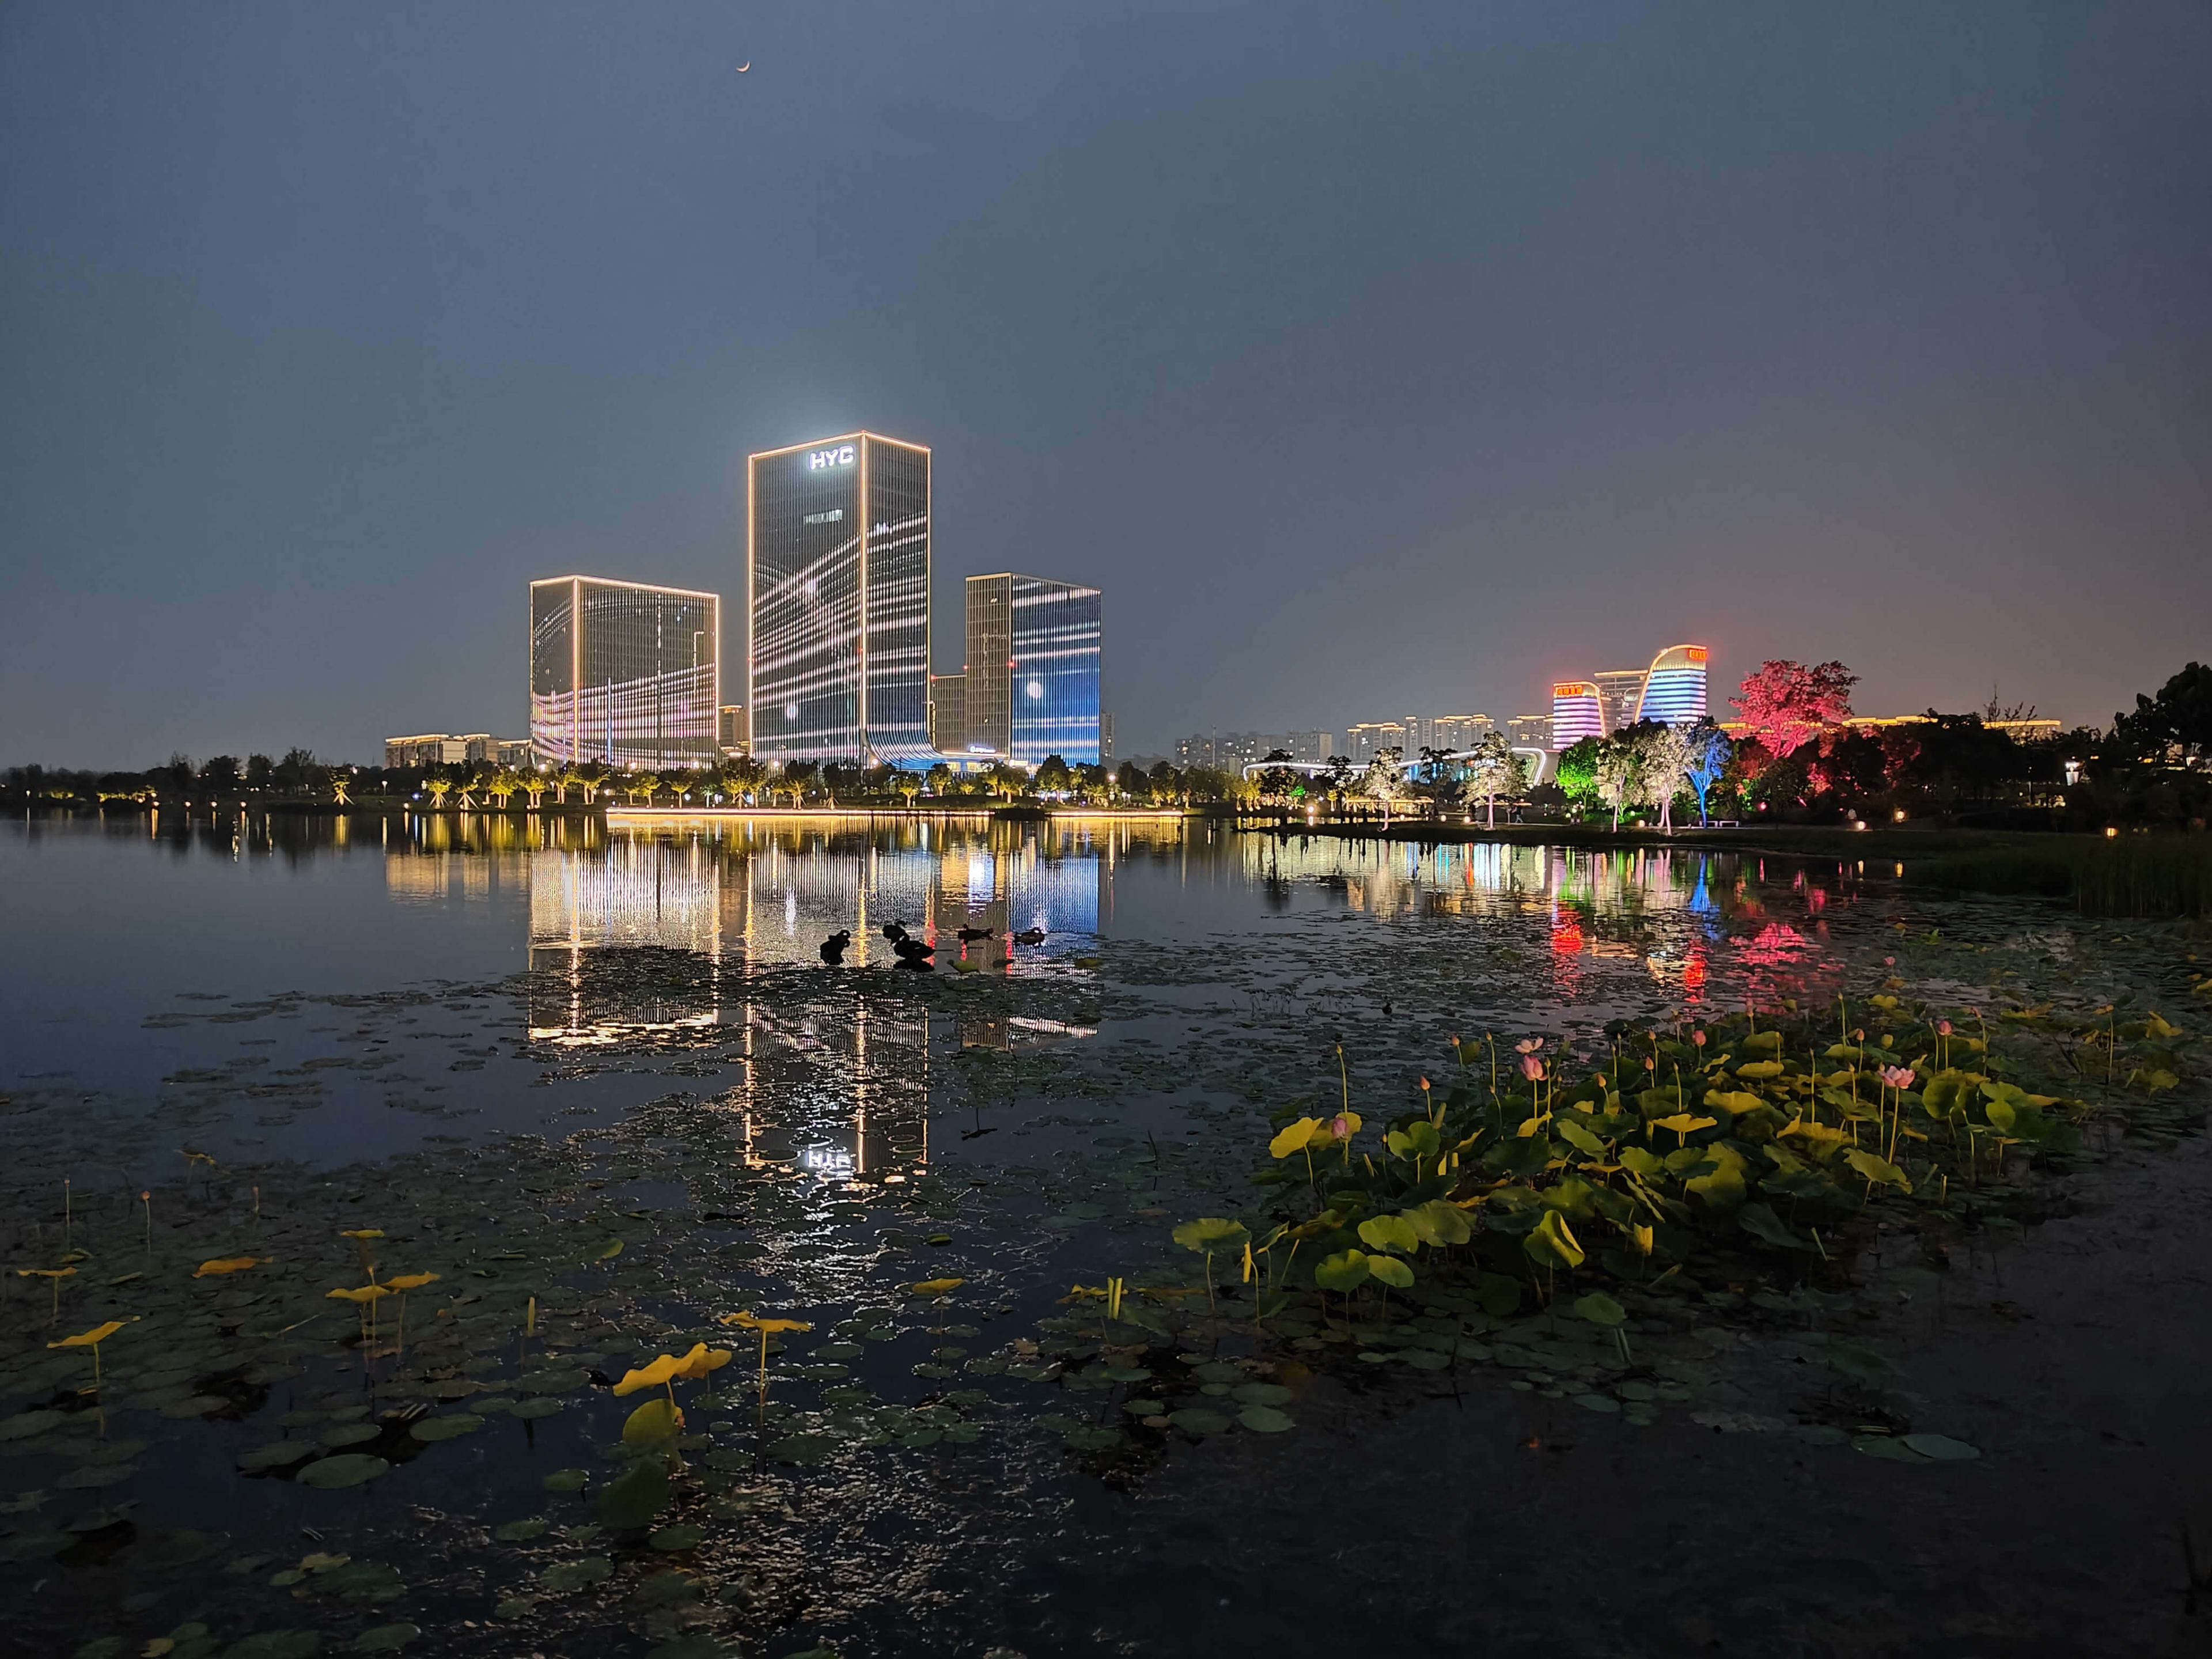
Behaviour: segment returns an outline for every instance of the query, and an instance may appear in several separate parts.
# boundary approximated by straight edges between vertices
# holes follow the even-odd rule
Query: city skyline
[[[510,655],[473,633],[548,569],[607,569],[731,597],[724,650],[744,650],[732,539],[744,457],[805,431],[926,432],[940,456],[937,606],[953,607],[965,571],[1036,568],[1115,591],[1119,748],[1154,752],[1193,729],[1310,728],[1411,708],[1522,713],[1551,679],[1644,660],[1652,635],[1711,644],[1716,694],[1765,657],[1849,663],[1869,708],[1976,708],[1991,691],[2081,724],[2131,705],[2141,665],[2203,654],[2212,382],[2212,213],[2192,159],[2212,149],[2212,30],[2200,5],[1613,16],[1442,8],[1392,30],[1324,8],[940,18],[863,3],[828,30],[798,15],[745,18],[673,0],[657,28],[487,4],[405,30],[366,12],[178,9],[118,30],[91,5],[13,8],[0,140],[0,284],[11,397],[0,412],[0,760],[141,764],[164,755],[290,747],[365,760],[386,734],[519,721]],[[847,257],[855,226],[901,250],[892,267]]]

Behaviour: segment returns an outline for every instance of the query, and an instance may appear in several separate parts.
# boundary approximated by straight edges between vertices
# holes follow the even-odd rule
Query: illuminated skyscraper
[[[717,757],[719,597],[714,594],[573,574],[532,583],[531,744],[542,764],[593,761],[620,768],[679,769],[710,765]]]
[[[925,762],[929,754],[930,451],[861,432],[752,455],[748,459],[748,605],[750,624],[747,698],[754,757],[767,761]]]
[[[1655,658],[1644,678],[1637,718],[1674,725],[1706,717],[1708,648],[1697,645],[1679,645],[1668,647]]]
[[[1647,670],[1617,670],[1601,672],[1591,678],[1598,690],[1604,733],[1608,734],[1620,731],[1636,722],[1638,708],[1644,690]]]
[[[1584,737],[1603,737],[1607,733],[1597,684],[1589,680],[1555,682],[1553,688],[1553,711],[1551,721],[1551,747],[1554,752],[1563,751]]]
[[[966,579],[966,747],[995,751],[1018,764],[1034,765],[1055,754],[1072,765],[1100,762],[1101,590],[1047,579],[1003,573]]]

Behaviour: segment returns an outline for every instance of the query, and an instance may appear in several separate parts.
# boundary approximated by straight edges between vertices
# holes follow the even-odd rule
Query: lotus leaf
[[[1444,1200],[1433,1200],[1403,1212],[1403,1218],[1410,1223],[1423,1243],[1439,1247],[1463,1244],[1472,1237],[1472,1226],[1465,1212]]]
[[[249,1256],[214,1259],[203,1261],[192,1275],[195,1279],[205,1277],[231,1274],[247,1270],[263,1263],[268,1259]]]
[[[1786,1249],[1809,1252],[1815,1247],[1799,1237],[1783,1223],[1770,1206],[1764,1203],[1747,1203],[1735,1211],[1737,1226],[1763,1242]]]
[[[1980,1458],[1980,1451],[1970,1444],[1942,1435],[1927,1433],[1912,1433],[1902,1437],[1903,1443],[1923,1456],[1937,1461],[1971,1461]]]
[[[480,1415],[471,1413],[457,1413],[418,1419],[411,1426],[410,1431],[413,1438],[427,1442],[442,1441],[471,1432],[482,1426],[485,1419]]]
[[[1569,1119],[1556,1120],[1553,1127],[1561,1137],[1582,1152],[1591,1157],[1601,1157],[1604,1151],[1603,1141],[1591,1130]]]
[[[675,1356],[664,1354],[656,1358],[645,1367],[629,1370],[621,1380],[613,1385],[611,1393],[618,1397],[646,1389],[663,1387],[678,1374],[681,1363]]]
[[[540,1582],[547,1591],[560,1593],[605,1581],[613,1575],[613,1561],[605,1558],[586,1558],[580,1560],[559,1564],[548,1569],[542,1576]]]
[[[1196,1253],[1211,1254],[1234,1248],[1244,1243],[1249,1235],[1240,1223],[1220,1218],[1201,1218],[1195,1221],[1182,1224],[1172,1230],[1175,1242]]]
[[[671,1495],[669,1474],[664,1462],[658,1457],[647,1457],[610,1484],[600,1492],[596,1510],[602,1524],[618,1531],[644,1526],[668,1504]]]
[[[1372,1217],[1361,1222],[1357,1229],[1359,1238],[1373,1250],[1411,1253],[1418,1249],[1421,1242],[1419,1231],[1409,1219],[1401,1215],[1389,1214]]]
[[[1738,1076],[1756,1079],[1765,1079],[1779,1076],[1784,1069],[1783,1062],[1778,1060],[1746,1062],[1735,1068]]]
[[[650,1400],[632,1412],[625,1421],[621,1435],[624,1444],[633,1447],[651,1447],[674,1438],[684,1429],[684,1414],[665,1397]]]
[[[422,1634],[421,1627],[410,1623],[401,1622],[371,1627],[356,1638],[349,1650],[360,1653],[383,1653],[400,1650]]]
[[[527,1420],[542,1419],[565,1410],[563,1402],[554,1399],[540,1397],[520,1402],[507,1407],[507,1413],[514,1418]],[[479,1412],[491,1409],[495,1402],[487,1401],[477,1403]]]
[[[542,1535],[549,1530],[551,1523],[539,1517],[526,1517],[502,1524],[495,1529],[493,1537],[502,1541],[526,1541]]]
[[[1287,1431],[1296,1426],[1294,1419],[1272,1405],[1255,1404],[1247,1407],[1238,1413],[1237,1421],[1246,1429],[1255,1432],[1269,1434]]]
[[[696,1547],[706,1536],[704,1527],[695,1524],[685,1524],[658,1529],[651,1534],[649,1541],[653,1549],[663,1552],[678,1552]]]
[[[1170,1413],[1170,1422],[1176,1427],[1194,1435],[1205,1435],[1220,1432],[1230,1427],[1231,1419],[1221,1413],[1200,1407],[1188,1407]]]
[[[1577,1297],[1572,1305],[1576,1314],[1586,1321],[1606,1327],[1617,1327],[1624,1323],[1627,1316],[1626,1310],[1609,1295],[1593,1291]]]
[[[1313,1271],[1316,1284],[1325,1289],[1348,1294],[1367,1280],[1370,1274],[1370,1261],[1365,1253],[1356,1249],[1348,1249],[1329,1255],[1316,1264]]]
[[[1536,1226],[1523,1239],[1525,1253],[1543,1265],[1571,1268],[1581,1266],[1585,1258],[1584,1252],[1559,1211],[1547,1209]]]
[[[346,1488],[377,1478],[391,1468],[387,1461],[372,1455],[342,1453],[307,1464],[295,1478],[299,1484],[321,1490]]]
[[[966,1282],[964,1278],[953,1277],[935,1279],[918,1282],[907,1286],[908,1293],[924,1296],[943,1295],[958,1288]],[[799,1325],[800,1330],[810,1328]]]
[[[1377,1281],[1400,1289],[1410,1288],[1414,1281],[1414,1273],[1408,1264],[1395,1256],[1379,1254],[1368,1256],[1367,1265],[1370,1274]]]
[[[1855,1148],[1844,1152],[1844,1161],[1870,1183],[1877,1182],[1895,1187],[1909,1194],[1912,1189],[1911,1181],[1893,1164],[1873,1152]]]
[[[569,1492],[581,1490],[589,1480],[588,1472],[580,1468],[565,1468],[550,1473],[540,1483],[545,1491],[559,1492]]]
[[[1269,1152],[1279,1160],[1293,1155],[1310,1146],[1316,1130],[1322,1130],[1320,1121],[1310,1117],[1301,1117],[1278,1133],[1269,1142]],[[1322,1130],[1324,1139],[1327,1132]]]
[[[1717,1120],[1711,1117],[1698,1115],[1688,1112],[1680,1112],[1652,1121],[1651,1127],[1668,1130],[1683,1136],[1716,1125]]]

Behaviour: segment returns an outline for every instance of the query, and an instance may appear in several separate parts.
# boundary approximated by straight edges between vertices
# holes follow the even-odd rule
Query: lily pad
[[[550,1529],[550,1522],[540,1517],[526,1517],[501,1524],[494,1530],[494,1537],[501,1541],[526,1541],[541,1536]]]
[[[420,1627],[411,1623],[400,1622],[373,1627],[363,1632],[351,1644],[349,1650],[359,1653],[385,1653],[400,1650],[422,1633]]]
[[[1230,1427],[1231,1419],[1222,1413],[1197,1407],[1188,1407],[1170,1413],[1170,1419],[1174,1425],[1188,1433],[1205,1435],[1220,1432]]]
[[[1972,1445],[1942,1435],[1929,1433],[1912,1433],[1902,1437],[1903,1443],[1923,1456],[1939,1461],[1973,1461],[1982,1456],[1980,1451]]]
[[[254,1633],[223,1650],[222,1659],[308,1659],[320,1650],[321,1632],[311,1630],[283,1629]]]
[[[286,1467],[313,1456],[322,1449],[318,1443],[301,1441],[280,1441],[252,1449],[238,1456],[237,1466],[243,1470],[265,1470]]]
[[[41,1433],[65,1423],[65,1414],[57,1411],[41,1409],[24,1413],[0,1420],[0,1442],[21,1439]]]
[[[459,1413],[421,1419],[411,1425],[410,1431],[412,1437],[420,1441],[434,1442],[453,1438],[473,1431],[482,1426],[485,1420],[482,1416],[469,1413]]]
[[[359,1423],[336,1425],[320,1436],[320,1443],[325,1447],[336,1449],[374,1440],[380,1437],[381,1431],[378,1425]]]
[[[1233,1397],[1243,1405],[1276,1407],[1284,1404],[1293,1397],[1293,1390],[1279,1384],[1255,1382],[1244,1384],[1233,1390]]]
[[[598,1512],[602,1523],[619,1530],[645,1526],[670,1500],[670,1483],[666,1468],[658,1455],[644,1459],[603,1490],[598,1501]]]
[[[1237,1420],[1245,1429],[1260,1433],[1276,1433],[1288,1431],[1295,1427],[1295,1419],[1272,1406],[1261,1404],[1248,1405],[1238,1415]]]
[[[543,1574],[540,1581],[547,1590],[558,1593],[605,1581],[613,1575],[614,1563],[606,1558],[586,1558],[576,1561],[562,1563],[550,1568]]]
[[[544,1477],[541,1484],[545,1491],[559,1492],[571,1492],[581,1490],[588,1483],[589,1476],[588,1471],[580,1468],[564,1468],[552,1473]]]
[[[350,1487],[376,1478],[388,1471],[391,1466],[386,1460],[371,1455],[343,1453],[309,1463],[301,1469],[296,1478],[299,1484],[323,1490]]]
[[[685,1524],[660,1528],[651,1534],[649,1540],[653,1548],[664,1552],[678,1552],[696,1547],[706,1535],[705,1528],[694,1524]]]

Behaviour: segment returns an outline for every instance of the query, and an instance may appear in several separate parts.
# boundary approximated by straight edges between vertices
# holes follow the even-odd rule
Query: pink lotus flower
[[[1896,958],[1893,956],[1887,956],[1883,958],[1884,965],[1887,967],[1894,966]]]
[[[1936,1030],[1939,1035],[1948,1037],[1953,1034],[1953,1025],[1947,1018],[1936,1022]]]
[[[1544,1063],[1531,1052],[1522,1055],[1519,1064],[1523,1075],[1531,1081],[1538,1080],[1544,1075]]]
[[[1694,1045],[1702,1048],[1707,1042],[1707,1034],[1702,1030],[1698,1030],[1692,1032],[1691,1040]]]
[[[1643,1067],[1648,1072],[1656,1072],[1656,1061],[1652,1057],[1647,1056],[1643,1059]]]
[[[1516,1046],[1518,1052],[1524,1055],[1532,1054],[1542,1048],[1545,1040],[1540,1037],[1520,1040]]]
[[[1911,1067],[1893,1066],[1883,1067],[1879,1074],[1885,1084],[1901,1091],[1910,1088],[1915,1079],[1915,1073]]]
[[[1347,1117],[1340,1112],[1331,1121],[1331,1133],[1336,1139],[1344,1140],[1349,1138],[1352,1131]]]
[[[1419,1086],[1425,1093],[1431,1090],[1431,1080],[1423,1075],[1419,1080]]]

